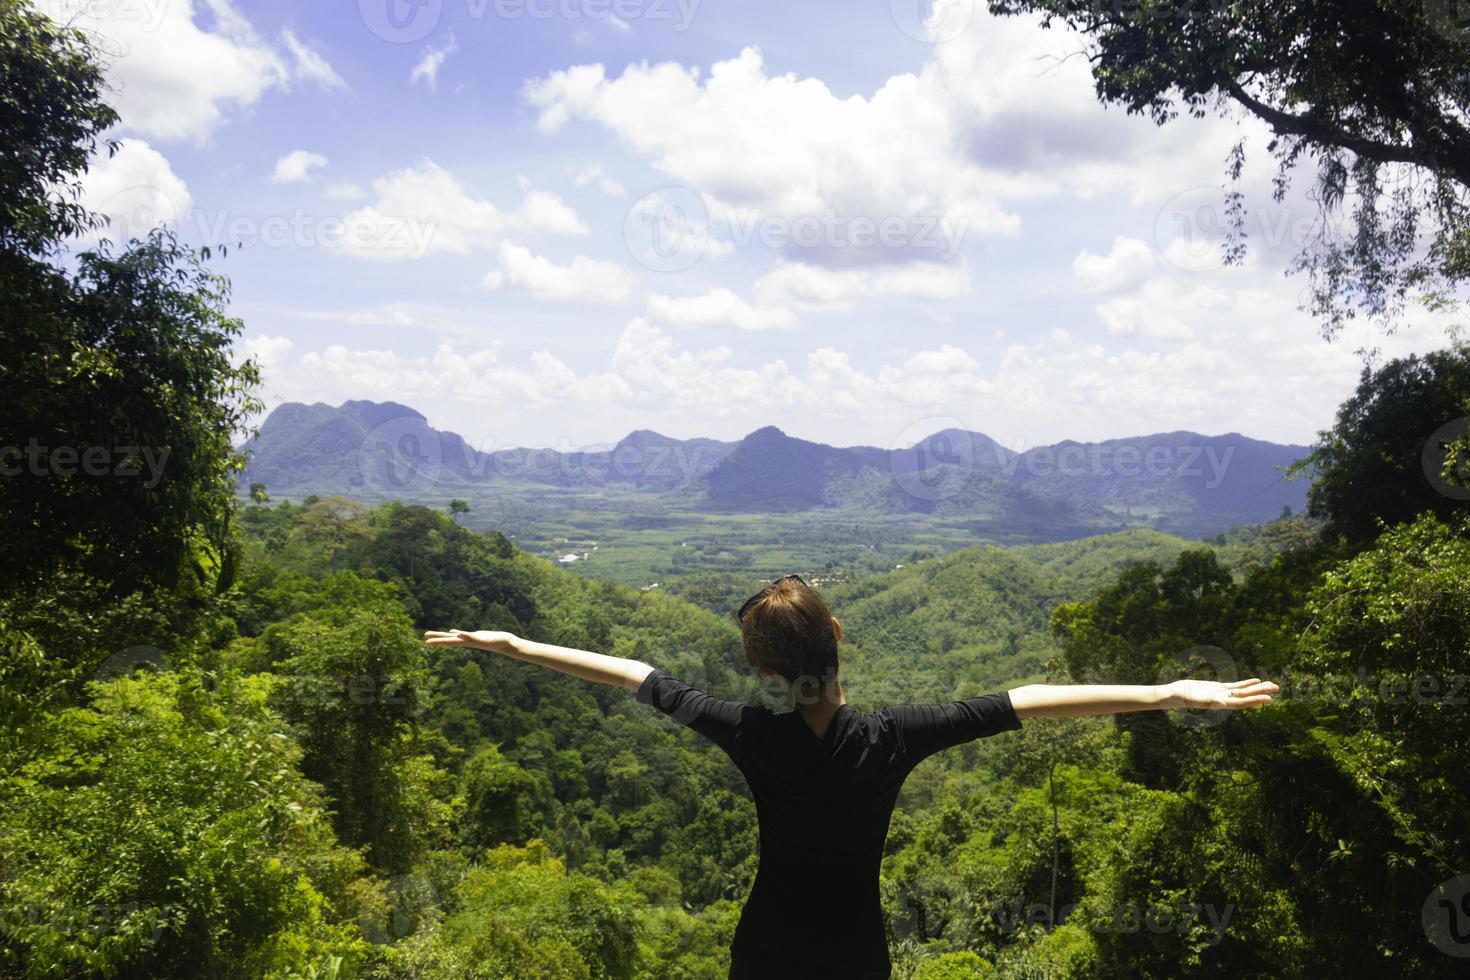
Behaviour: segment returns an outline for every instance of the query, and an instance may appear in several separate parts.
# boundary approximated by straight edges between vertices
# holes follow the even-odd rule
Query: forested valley
[[[89,216],[55,186],[74,178],[112,120],[84,42],[16,4],[2,1],[6,137],[25,149],[0,161],[0,292],[4,299],[0,443],[12,468],[0,483],[0,977],[547,978],[724,978],[734,922],[756,866],[756,817],[741,775],[717,750],[626,695],[478,651],[431,652],[418,637],[427,628],[505,629],[536,639],[644,660],[722,696],[779,703],[749,678],[723,580],[683,594],[585,578],[426,506],[325,496],[292,503],[241,499],[236,438],[259,405],[256,366],[235,356],[226,280],[168,234],[58,257]],[[1373,367],[1310,452],[1309,513],[1199,541],[1143,530],[1042,545],[969,547],[823,589],[844,628],[844,674],[854,706],[948,700],[1034,681],[1156,683],[1188,674],[1277,679],[1283,696],[1251,716],[1153,714],[1041,723],[930,759],[908,780],[890,831],[881,884],[896,976],[917,980],[987,977],[1462,976],[1470,859],[1470,783],[1464,772],[1470,702],[1470,493],[1453,446],[1470,411],[1470,350],[1461,347]],[[141,479],[145,452],[167,461],[156,484]]]

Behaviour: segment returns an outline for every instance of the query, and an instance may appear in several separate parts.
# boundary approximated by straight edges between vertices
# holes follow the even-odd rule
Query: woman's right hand
[[[445,631],[427,631],[424,635],[424,641],[431,646],[456,646],[476,648],[507,655],[514,653],[520,641],[519,637],[510,632],[485,630],[479,631],[456,630]]]
[[[1163,708],[1222,709],[1242,709],[1271,702],[1271,693],[1280,691],[1277,684],[1256,678],[1226,683],[1205,680],[1183,679],[1164,685]]]

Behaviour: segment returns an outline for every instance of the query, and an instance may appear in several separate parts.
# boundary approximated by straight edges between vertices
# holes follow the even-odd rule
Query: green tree
[[[6,136],[0,159],[0,384],[7,393],[6,411],[0,414],[0,516],[7,532],[6,561],[0,564],[0,643],[22,655],[0,659],[0,682],[9,704],[28,713],[80,692],[77,682],[121,648],[144,643],[160,647],[191,643],[217,607],[216,594],[231,583],[235,562],[230,478],[238,463],[230,441],[258,405],[251,391],[259,379],[253,362],[233,363],[229,347],[242,325],[225,314],[229,286],[168,234],[158,233],[119,252],[106,248],[57,257],[74,235],[98,224],[78,203],[79,180],[104,131],[117,121],[103,101],[102,73],[83,34],[58,26],[13,0],[0,1],[0,112]]]
[[[1058,920],[1058,884],[1063,836],[1060,824],[1056,780],[1057,768],[1064,765],[1089,767],[1098,765],[1104,743],[1095,724],[1079,719],[1038,719],[1023,728],[1014,753],[1017,774],[1024,780],[1044,782],[1046,789],[1051,819],[1050,831],[1051,869],[1047,908],[1047,927],[1054,927]]]
[[[972,951],[948,952],[921,960],[912,975],[912,980],[983,980],[997,976],[993,965]]]
[[[98,226],[98,219],[79,204],[80,179],[103,134],[117,122],[117,114],[103,101],[104,76],[82,32],[60,27],[22,0],[0,0],[0,131],[4,131],[7,151],[0,155],[0,259],[8,266],[6,279],[35,272],[16,260],[19,255],[52,252],[63,239]],[[108,140],[110,153],[118,144]]]
[[[533,775],[503,756],[496,745],[490,745],[476,753],[465,765],[463,775],[464,810],[460,818],[460,839],[468,847],[476,851],[502,844],[520,845],[542,832],[544,800],[540,784]]]
[[[450,978],[510,977],[552,980],[618,980],[633,977],[639,966],[638,915],[643,900],[630,889],[617,889],[582,875],[571,873],[537,840],[520,849],[506,844],[489,851],[482,866],[468,873],[455,890],[455,912],[447,917],[440,929],[405,948],[405,975]]]
[[[1322,208],[1318,233],[1306,239],[1295,265],[1312,277],[1313,310],[1330,336],[1357,310],[1391,321],[1406,300],[1427,292],[1443,301],[1470,273],[1470,84],[1470,17],[1456,0],[1331,0],[1285,4],[1262,0],[1231,3],[1098,3],[1093,0],[994,0],[991,8],[1003,13],[1036,12],[1085,34],[1098,98],[1164,123],[1182,113],[1194,116],[1241,107],[1268,123],[1275,134],[1268,148],[1278,162],[1277,199],[1284,198],[1298,162],[1315,160],[1313,196]],[[1237,262],[1244,253],[1244,205],[1236,192],[1226,198],[1226,258]],[[1346,234],[1330,233],[1334,213],[1352,202]],[[1229,166],[1229,176],[1238,180],[1246,153],[1242,142]]]
[[[434,788],[441,778],[421,742],[418,718],[425,671],[424,649],[398,609],[331,607],[295,617],[268,630],[261,640],[282,679],[273,697],[282,714],[292,722],[304,750],[301,771],[324,786],[333,806],[338,836],[352,845],[365,847],[373,866],[388,873],[403,873],[439,836],[448,815]]]
[[[25,756],[5,755],[0,785],[0,933],[6,976],[263,976],[306,967],[314,952],[343,955],[349,969],[368,953],[353,922],[358,908],[351,883],[364,873],[360,856],[338,845],[321,804],[320,790],[297,771],[301,748],[281,734],[281,720],[266,704],[271,679],[222,676],[207,684],[200,676],[145,672],[95,685],[93,704],[49,713],[30,732]]]
[[[1421,513],[1432,512],[1446,517],[1465,511],[1470,492],[1462,475],[1446,474],[1447,445],[1464,440],[1470,430],[1470,350],[1465,346],[1392,360],[1377,370],[1365,369],[1355,393],[1339,407],[1333,428],[1321,432],[1311,452],[1297,467],[1316,476],[1308,494],[1308,513],[1327,522],[1327,531],[1360,548],[1378,537],[1380,521],[1391,526],[1411,520]]]

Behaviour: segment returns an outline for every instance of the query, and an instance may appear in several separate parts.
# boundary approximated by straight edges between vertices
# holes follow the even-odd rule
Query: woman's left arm
[[[431,646],[461,646],[482,649],[543,666],[589,681],[622,687],[635,693],[654,668],[644,662],[528,640],[504,631],[451,631],[429,631],[424,634],[424,641]]]
[[[1272,693],[1280,690],[1276,684],[1255,678],[1228,683],[1186,679],[1163,685],[1027,685],[1009,690],[1012,705],[1018,718],[1037,717],[1071,717],[1174,708],[1241,709],[1270,702]]]

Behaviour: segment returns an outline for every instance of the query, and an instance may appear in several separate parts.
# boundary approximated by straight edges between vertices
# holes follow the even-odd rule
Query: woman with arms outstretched
[[[916,764],[944,748],[1021,727],[1024,718],[1092,715],[1169,708],[1243,708],[1268,702],[1277,685],[1254,679],[1229,684],[1188,679],[1165,685],[1031,685],[946,703],[890,707],[863,714],[847,705],[837,675],[840,626],[819,595],[796,576],[785,576],[753,595],[737,612],[746,658],[762,678],[792,687],[798,707],[786,713],[717,699],[646,663],[530,641],[505,632],[429,631],[428,644],[477,647],[548,667],[590,681],[618,686],[718,744],[747,778],[759,821],[759,862],[755,880],[737,926],[731,949],[731,978],[888,978],[891,972],[879,892],[879,870],[889,821],[901,784]]]

